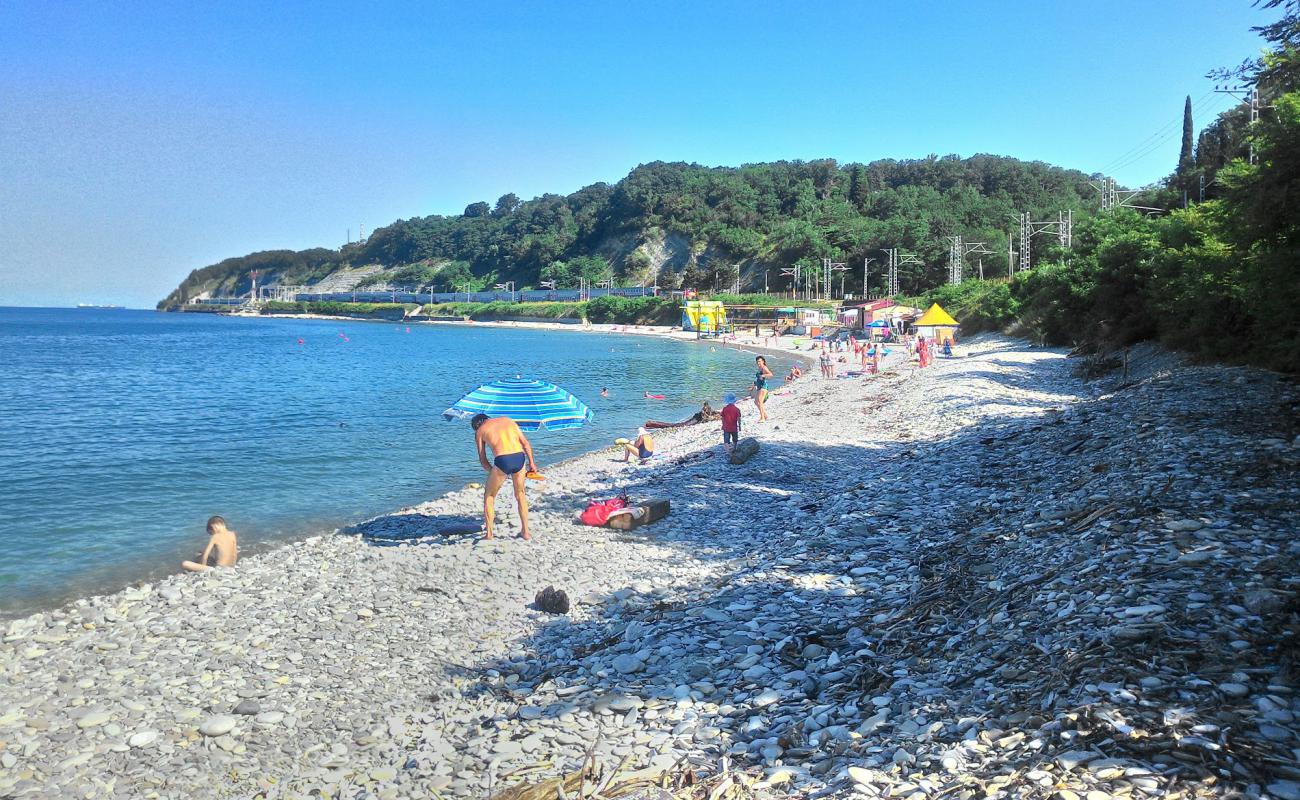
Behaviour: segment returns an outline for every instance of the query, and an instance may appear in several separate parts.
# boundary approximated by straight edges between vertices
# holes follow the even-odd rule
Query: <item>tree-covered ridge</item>
[[[1207,199],[1159,216],[1146,216],[1122,209],[1081,220],[1071,249],[1045,248],[1035,267],[1007,282],[974,281],[938,289],[928,297],[944,303],[969,330],[1016,325],[1043,341],[1103,351],[1150,338],[1216,359],[1254,363],[1300,373],[1300,156],[1300,0],[1267,4],[1286,10],[1280,22],[1261,29],[1273,47],[1259,61],[1246,64],[1240,76],[1259,91],[1260,119],[1250,124],[1248,108],[1238,107],[1221,116],[1201,134],[1193,165],[1180,158],[1180,169],[1165,183],[1172,188],[1206,176]]]
[[[948,236],[960,234],[970,241],[986,241],[996,251],[1004,251],[1009,228],[1022,210],[1043,216],[1096,204],[1084,173],[1006,157],[979,155],[968,158],[951,156],[842,165],[833,160],[784,161],[731,168],[657,162],[639,166],[616,184],[597,183],[566,196],[549,194],[524,202],[510,193],[493,204],[474,202],[460,216],[431,216],[400,220],[375,231],[366,241],[334,250],[270,251],[229,259],[194,272],[161,305],[172,306],[204,291],[247,292],[251,270],[259,270],[261,282],[310,282],[346,266],[380,265],[385,271],[378,279],[445,291],[511,279],[521,286],[551,279],[570,287],[581,277],[594,281],[612,277],[623,283],[702,287],[729,286],[740,273],[746,288],[762,288],[764,270],[769,271],[773,288],[784,284],[775,268],[830,258],[855,265],[845,274],[847,291],[862,291],[861,260],[891,246],[916,253],[924,263],[903,268],[902,287],[918,292],[945,280]],[[882,291],[879,269],[868,289]]]

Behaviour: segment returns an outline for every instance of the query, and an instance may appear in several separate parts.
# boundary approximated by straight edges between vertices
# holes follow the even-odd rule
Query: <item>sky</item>
[[[718,165],[829,157],[844,162],[989,152],[1111,175],[1124,185],[1143,186],[1168,174],[1177,162],[1184,97],[1193,97],[1197,130],[1235,101],[1214,91],[1206,72],[1256,55],[1263,43],[1250,29],[1275,17],[1243,0],[1094,0],[1084,3],[870,0],[854,2],[500,2],[496,3],[162,2],[0,0],[0,306],[108,303],[150,308],[193,269],[256,250],[332,246],[400,218],[461,212],[467,204],[513,192],[524,198],[620,179],[638,164],[659,160]]]

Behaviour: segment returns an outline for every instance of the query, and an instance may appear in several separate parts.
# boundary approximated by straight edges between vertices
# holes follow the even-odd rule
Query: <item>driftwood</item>
[[[666,800],[749,800],[759,796],[757,791],[777,781],[762,781],[758,770],[744,771],[733,769],[726,757],[721,760],[720,768],[710,774],[691,765],[684,760],[666,769],[650,767],[635,771],[626,769],[628,758],[612,769],[602,769],[596,765],[593,752],[589,750],[582,768],[569,773],[532,782],[526,781],[529,776],[547,771],[552,765],[544,763],[518,769],[499,777],[505,780],[524,778],[525,780],[491,795],[492,800],[617,800],[621,798],[662,798]]]
[[[647,420],[644,425],[647,429],[660,429],[684,427],[705,422],[717,421],[720,417],[720,413],[712,409],[709,403],[705,402],[700,410],[685,420],[678,422],[667,422],[652,420]]]
[[[758,452],[760,446],[758,440],[752,437],[746,437],[738,442],[733,448],[729,458],[731,464],[736,465],[743,464]]]
[[[658,520],[666,516],[670,510],[670,501],[666,499],[656,499],[633,505],[625,509],[612,513],[606,524],[606,527],[622,530],[629,530]]]

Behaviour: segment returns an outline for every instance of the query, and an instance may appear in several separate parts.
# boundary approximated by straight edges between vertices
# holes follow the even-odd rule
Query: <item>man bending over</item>
[[[479,460],[484,469],[489,472],[485,487],[484,503],[485,539],[493,539],[494,510],[495,496],[507,478],[511,479],[521,522],[523,540],[531,539],[528,524],[528,505],[525,490],[525,465],[529,471],[536,471],[531,445],[516,423],[508,417],[489,418],[486,414],[477,414],[471,420],[471,425],[474,430]],[[488,462],[486,450],[490,447],[494,457],[492,463]]]

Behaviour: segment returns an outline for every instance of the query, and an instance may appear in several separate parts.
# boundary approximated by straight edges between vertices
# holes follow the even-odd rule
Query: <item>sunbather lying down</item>
[[[632,456],[636,455],[641,462],[653,457],[655,444],[653,438],[643,426],[638,431],[638,436],[634,441],[624,445],[624,462],[629,462]]]

